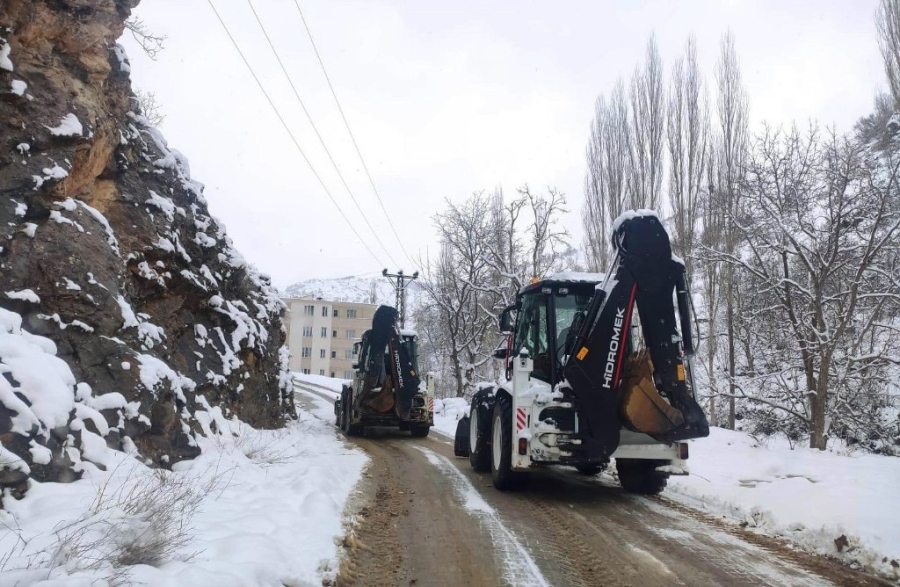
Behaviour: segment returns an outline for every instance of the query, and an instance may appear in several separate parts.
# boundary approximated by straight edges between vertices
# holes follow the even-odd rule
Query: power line
[[[393,263],[397,264],[390,252],[380,239],[377,232],[370,223],[366,214],[360,206],[352,191],[336,163],[305,105],[273,42],[253,5],[251,0],[246,0],[262,32],[305,115],[330,161],[351,199],[378,243]]]
[[[329,198],[352,231],[373,258],[381,265],[383,264],[360,235],[343,211],[307,157],[293,133],[288,126],[242,51],[211,0],[207,0],[214,13],[255,81],[299,152]]]
[[[307,33],[316,56],[345,126],[368,179],[370,185],[388,222],[397,241],[407,259],[410,263],[415,264],[407,252],[389,215],[385,207],[382,199],[375,185],[368,167],[366,163],[338,98],[329,77],[323,61],[318,51],[309,26],[301,10],[298,0],[293,0]]]

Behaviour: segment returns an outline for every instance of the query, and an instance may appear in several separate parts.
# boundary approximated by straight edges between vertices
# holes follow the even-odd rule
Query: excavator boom
[[[621,216],[614,226],[613,237],[616,259],[605,280],[599,285],[576,337],[571,356],[563,368],[564,379],[579,408],[580,444],[577,448],[591,459],[607,458],[618,446],[621,426],[649,435],[660,442],[670,443],[677,440],[709,436],[708,422],[689,385],[688,355],[693,352],[684,264],[673,257],[669,237],[655,213],[648,211],[637,211]],[[636,307],[646,351],[636,354],[631,334]],[[676,319],[676,298],[681,329]]]

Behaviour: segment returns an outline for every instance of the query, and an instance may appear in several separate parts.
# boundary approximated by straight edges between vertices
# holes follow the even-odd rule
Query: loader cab
[[[587,310],[595,293],[596,281],[576,282],[549,278],[527,286],[520,291],[516,306],[506,309],[501,316],[501,331],[504,326],[504,318],[509,322],[513,308],[517,311],[515,327],[512,331],[512,342],[510,355],[514,356],[525,349],[533,360],[532,377],[554,385],[562,379],[562,369],[572,351],[576,336],[584,322]]]

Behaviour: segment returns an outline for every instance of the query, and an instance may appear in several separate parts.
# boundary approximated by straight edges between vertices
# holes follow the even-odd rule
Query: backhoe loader
[[[669,236],[654,211],[641,210],[625,213],[614,223],[612,240],[614,260],[607,274],[559,274],[527,285],[518,292],[516,303],[500,313],[499,326],[507,341],[494,355],[506,361],[506,380],[499,385],[481,389],[473,398],[469,415],[459,422],[455,442],[456,456],[468,456],[475,471],[491,472],[495,488],[506,490],[522,485],[530,472],[544,465],[571,465],[584,474],[596,474],[614,458],[619,480],[626,491],[653,495],[664,489],[669,475],[687,473],[688,444],[684,440],[709,436],[707,418],[695,398],[690,375],[690,358],[693,353],[690,300],[683,263],[672,254]]]

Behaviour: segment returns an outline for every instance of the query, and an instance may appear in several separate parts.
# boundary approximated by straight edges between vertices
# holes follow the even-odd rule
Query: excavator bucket
[[[622,384],[622,394],[620,402],[620,417],[625,428],[653,436],[669,434],[685,423],[681,412],[668,403],[658,392],[653,381],[653,365],[648,351],[643,350],[627,359],[625,379]]]

